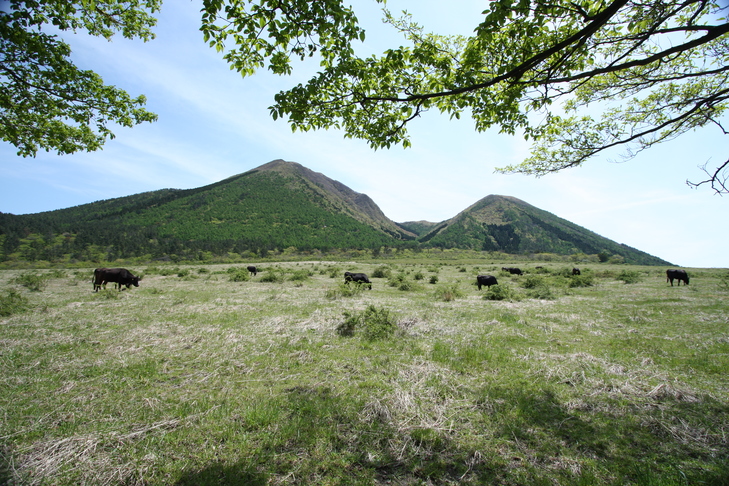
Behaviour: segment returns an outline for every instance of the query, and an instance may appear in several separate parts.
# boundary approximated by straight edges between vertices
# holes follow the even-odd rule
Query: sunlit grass
[[[474,285],[476,273],[497,273],[502,265],[427,262],[408,264],[295,263],[266,265],[257,276],[230,278],[240,272],[231,265],[133,269],[146,275],[137,289],[92,292],[91,275],[34,271],[47,285],[36,291],[19,284],[20,271],[0,271],[0,295],[20,295],[24,304],[0,319],[1,484],[495,484],[626,485],[726,484],[728,441],[729,297],[724,270],[691,271],[691,286],[667,287],[663,268],[608,266],[582,269],[592,284],[571,286],[572,277],[559,266],[530,270],[523,276],[499,275],[499,283],[510,290],[512,298],[486,301]],[[343,270],[369,272],[373,290],[343,285]],[[337,332],[350,316],[355,319],[352,333]],[[549,288],[550,298],[535,298],[531,290]],[[640,276],[633,284],[620,279],[626,270]],[[437,285],[427,283],[437,273]]]

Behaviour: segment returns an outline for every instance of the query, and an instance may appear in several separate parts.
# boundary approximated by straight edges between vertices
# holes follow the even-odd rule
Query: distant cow
[[[251,265],[252,266],[247,266],[247,270],[254,276],[258,275],[257,274],[257,269],[256,267]]]
[[[572,269],[572,275],[581,275],[581,273],[580,269],[575,267],[575,268]]]
[[[360,284],[367,284],[369,289],[372,290],[372,285],[366,274],[362,273],[354,273],[346,271],[344,274],[345,284],[349,284],[349,282],[354,282]]]
[[[681,269],[670,269],[666,271],[667,278],[667,282],[671,281],[670,282],[672,287],[674,279],[678,280],[677,286],[678,284],[680,286],[682,280],[686,286],[689,284],[689,277],[686,271]]]
[[[477,278],[477,285],[479,290],[481,290],[482,286],[486,286],[489,287],[492,285],[498,285],[497,279],[493,276],[489,275],[478,275]]]
[[[514,267],[502,267],[502,270],[509,273],[513,275],[522,275],[523,273],[521,269]]]
[[[107,282],[112,282],[117,283],[120,291],[122,290],[122,286],[126,286],[128,290],[133,285],[138,288],[140,278],[134,275],[126,269],[120,268],[99,268],[94,271],[94,291],[97,292],[102,285],[105,287]]]

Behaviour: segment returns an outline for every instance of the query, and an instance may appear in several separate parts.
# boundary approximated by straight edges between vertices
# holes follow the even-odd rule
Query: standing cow
[[[573,276],[577,276],[581,275],[581,272],[579,268],[574,267],[572,270],[572,274]]]
[[[256,266],[249,265],[251,266],[247,266],[247,270],[254,276],[258,275],[257,274],[257,270]]]
[[[353,273],[345,270],[344,274],[345,284],[349,284],[349,282],[354,282],[360,284],[366,284],[369,290],[372,290],[372,285],[366,274],[362,273]]]
[[[122,286],[124,286],[128,289],[133,285],[138,288],[140,277],[134,276],[129,270],[122,268],[97,268],[94,272],[94,291],[97,292],[103,286],[105,287],[108,282],[118,283],[119,291],[123,290]]]
[[[489,287],[492,285],[498,285],[497,279],[493,276],[489,275],[478,275],[477,278],[477,282],[478,290],[481,290],[482,286],[486,286]]]
[[[673,287],[673,280],[677,278],[678,282],[679,287],[682,281],[683,281],[685,285],[689,285],[689,277],[686,271],[681,269],[670,269],[666,271],[667,278],[667,282],[671,281],[670,282]]]

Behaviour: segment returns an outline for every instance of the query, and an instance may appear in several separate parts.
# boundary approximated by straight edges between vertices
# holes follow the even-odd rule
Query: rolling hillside
[[[514,198],[503,196],[488,196],[449,220],[439,223],[423,221],[398,224],[386,217],[370,197],[296,163],[276,160],[249,171],[203,187],[188,190],[166,189],[101,201],[65,209],[28,215],[0,214],[0,260],[29,260],[68,261],[73,260],[112,261],[118,258],[161,258],[198,259],[204,253],[224,256],[230,253],[265,256],[270,250],[292,248],[299,251],[393,247],[417,248],[422,247],[458,248],[523,254],[548,252],[566,255],[579,252],[593,255],[603,251],[623,256],[628,263],[667,264],[663,260],[612,241]]]
[[[431,228],[421,227],[427,231],[419,234],[419,241],[430,246],[446,248],[464,248],[483,251],[499,251],[515,254],[541,253],[570,254],[574,253],[597,254],[603,252],[624,257],[626,262],[640,264],[666,264],[667,262],[625,245],[619,244],[584,228],[531,205],[514,197],[494,195],[488,195],[454,217]],[[414,225],[409,228],[418,229]]]

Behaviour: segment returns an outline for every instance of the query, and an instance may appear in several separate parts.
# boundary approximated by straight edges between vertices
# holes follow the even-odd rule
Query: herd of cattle
[[[97,292],[102,287],[106,290],[106,284],[112,282],[121,291],[124,285],[128,290],[132,285],[139,287],[140,277],[134,276],[129,270],[122,268],[97,268],[94,272],[93,281],[94,291]],[[368,289],[372,290],[372,284],[368,277],[365,273],[356,273],[344,271],[344,283],[347,284],[353,282],[357,284],[366,285]],[[679,287],[682,281],[685,285],[689,285],[689,277],[686,271],[681,269],[670,269],[666,271],[667,281],[673,286],[674,280],[677,280]],[[496,277],[491,275],[478,275],[476,278],[476,284],[479,290],[484,286],[489,287],[493,285],[498,285]],[[502,271],[506,272],[512,275],[524,275],[521,269],[513,267],[502,267]],[[247,270],[254,276],[258,275],[256,266],[247,266]],[[581,275],[581,271],[577,268],[572,268],[572,275]]]

